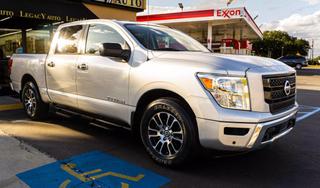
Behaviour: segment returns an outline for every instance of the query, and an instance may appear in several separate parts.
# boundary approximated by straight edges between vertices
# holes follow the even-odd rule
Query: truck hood
[[[287,66],[279,61],[270,58],[266,58],[254,56],[234,55],[219,54],[199,52],[153,52],[153,57],[150,59],[164,60],[172,62],[173,61],[177,63],[184,63],[198,67],[200,66],[204,66],[212,68],[216,70],[223,70],[229,72],[229,73],[234,72],[242,72],[242,73],[254,68],[264,67]]]

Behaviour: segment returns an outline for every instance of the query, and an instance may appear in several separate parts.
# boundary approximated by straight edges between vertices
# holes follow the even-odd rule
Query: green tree
[[[281,57],[282,53],[284,54],[282,55],[294,55],[299,54],[303,56],[307,56],[310,48],[310,46],[309,42],[303,39],[299,39],[295,37],[290,36],[287,32],[279,31],[265,31],[263,34],[263,39],[261,40],[257,40],[253,42],[253,50],[255,51],[256,55],[268,57],[277,58]]]
[[[313,62],[318,65],[319,65],[320,61],[320,56],[319,56],[315,58],[314,57]]]

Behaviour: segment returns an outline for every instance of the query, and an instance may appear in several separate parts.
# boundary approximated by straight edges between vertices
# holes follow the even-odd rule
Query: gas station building
[[[218,53],[237,54],[245,54],[247,55],[252,54],[252,46],[251,41],[262,38],[262,32],[244,6],[239,8],[202,10],[160,14],[144,15],[136,17],[138,22],[146,22],[160,24],[179,30],[191,36],[213,51]]]

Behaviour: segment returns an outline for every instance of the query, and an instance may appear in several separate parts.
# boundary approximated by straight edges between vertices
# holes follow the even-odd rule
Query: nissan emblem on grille
[[[291,86],[289,81],[288,80],[285,82],[284,91],[287,96],[289,96],[291,91]]]

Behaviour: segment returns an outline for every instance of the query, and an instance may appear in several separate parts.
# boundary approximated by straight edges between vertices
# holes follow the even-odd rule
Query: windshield
[[[205,52],[209,52],[209,50],[192,38],[185,34],[176,30],[160,26],[146,25],[126,24],[125,26],[140,43],[146,48],[150,50],[161,51],[190,51]]]

